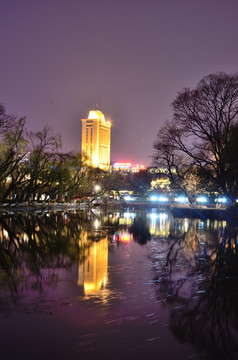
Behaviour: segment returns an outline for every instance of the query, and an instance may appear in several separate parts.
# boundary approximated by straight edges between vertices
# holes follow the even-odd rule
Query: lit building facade
[[[94,167],[98,167],[104,170],[109,170],[110,166],[110,148],[111,122],[105,120],[104,114],[101,111],[95,110],[90,111],[87,119],[82,119],[82,153],[86,154],[88,160],[88,164]]]
[[[133,164],[130,162],[115,162],[112,167],[113,167],[113,171],[128,172],[139,172],[141,170],[146,170],[146,167],[144,165],[140,164]]]

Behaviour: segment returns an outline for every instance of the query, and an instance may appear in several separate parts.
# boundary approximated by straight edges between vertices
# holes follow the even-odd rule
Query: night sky
[[[232,0],[0,0],[0,103],[4,104],[8,113],[26,117],[29,130],[40,130],[46,125],[50,125],[54,131],[62,135],[64,150],[81,150],[81,118],[87,117],[89,110],[98,107],[112,123],[111,150],[111,160],[139,162],[149,165],[157,133],[162,123],[172,117],[171,102],[175,99],[177,92],[186,87],[195,87],[200,79],[208,74],[220,71],[231,73],[238,72],[238,0]]]

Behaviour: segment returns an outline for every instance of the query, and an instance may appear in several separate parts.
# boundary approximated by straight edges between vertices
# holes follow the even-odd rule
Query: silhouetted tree
[[[26,153],[27,144],[25,122],[25,118],[18,119],[14,116],[6,114],[4,107],[0,105],[0,202],[3,202],[11,196],[12,201],[14,201],[16,188],[21,184],[25,177],[26,173],[26,169],[24,164],[24,160]]]
[[[164,166],[168,168],[170,178],[180,186],[189,196],[187,182],[186,178],[194,169],[198,169],[200,176],[205,177],[204,186],[211,182],[219,192],[220,191],[235,201],[237,194],[237,179],[236,174],[231,171],[232,166],[231,161],[231,157],[227,156],[230,148],[233,148],[237,138],[237,133],[234,133],[234,128],[238,126],[238,74],[230,75],[223,73],[212,74],[202,79],[194,90],[187,88],[180,92],[172,105],[174,113],[172,120],[162,127],[154,144],[155,153],[154,158],[155,162],[160,166]],[[233,156],[237,164],[238,152],[235,152]]]
[[[151,182],[153,178],[152,174],[151,174],[146,170],[141,170],[137,173],[132,173],[129,175],[128,176],[128,180],[130,184],[134,194],[140,196],[147,194],[147,191],[150,190],[151,186]]]

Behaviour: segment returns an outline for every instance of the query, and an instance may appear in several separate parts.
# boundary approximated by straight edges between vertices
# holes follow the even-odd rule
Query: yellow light
[[[105,122],[105,118],[103,113],[101,111],[97,110],[93,110],[89,111],[88,119],[97,119],[102,121]]]
[[[87,292],[95,290],[96,287],[94,283],[86,283],[85,281],[84,285],[84,289],[86,293]]]
[[[97,110],[91,110],[90,112],[89,110],[88,120],[99,120],[107,124],[107,125],[111,125],[111,122],[109,120],[105,121],[105,117],[103,113],[101,111]]]
[[[119,237],[119,241],[124,242],[129,242],[131,239],[131,234],[127,232],[124,232],[120,234]]]

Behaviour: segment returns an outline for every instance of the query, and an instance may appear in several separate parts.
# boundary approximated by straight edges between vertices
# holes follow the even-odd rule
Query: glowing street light
[[[101,190],[101,186],[97,184],[97,186],[96,184],[94,188],[95,190],[97,192]]]

